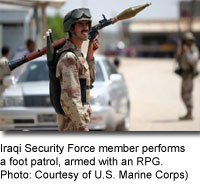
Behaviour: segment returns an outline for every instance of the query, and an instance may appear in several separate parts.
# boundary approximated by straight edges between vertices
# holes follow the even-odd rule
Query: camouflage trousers
[[[191,112],[193,108],[192,92],[193,90],[193,76],[189,74],[186,74],[182,76],[182,81],[181,92],[181,96],[184,103],[188,112]]]
[[[60,131],[78,131],[80,130],[80,126],[75,122],[71,120],[73,119],[68,116],[60,114],[57,114],[57,117],[58,127]],[[91,109],[89,105],[87,105],[88,108],[87,113],[83,114],[83,115],[85,122],[85,126],[86,128],[88,123],[89,123],[91,115]]]
[[[71,119],[69,117],[59,114],[57,114],[57,118],[59,130],[62,131],[74,131],[75,130],[72,123]]]

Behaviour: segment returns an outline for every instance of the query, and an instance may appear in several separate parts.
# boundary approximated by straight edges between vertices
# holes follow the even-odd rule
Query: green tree
[[[58,15],[54,16],[56,17],[48,17],[47,20],[47,24],[49,29],[52,29],[53,36],[54,40],[57,40],[62,38],[66,36],[66,33],[63,32],[63,18]]]

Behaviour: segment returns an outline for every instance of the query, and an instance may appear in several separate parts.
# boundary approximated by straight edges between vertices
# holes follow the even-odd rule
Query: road
[[[194,109],[193,114],[195,119],[191,121],[179,121],[178,118],[186,113],[185,108],[180,97],[180,91],[181,81],[179,76],[174,74],[173,71],[175,67],[175,63],[173,59],[141,59],[121,58],[121,66],[119,70],[124,76],[127,83],[129,89],[129,93],[131,101],[131,130],[136,131],[200,131],[200,75],[195,78],[194,85],[193,97],[194,101]]]

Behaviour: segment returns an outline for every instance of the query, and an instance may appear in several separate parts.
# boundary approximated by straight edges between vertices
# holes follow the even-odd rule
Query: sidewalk
[[[122,58],[121,61],[122,64],[120,70],[123,73],[129,88],[129,93],[131,100],[131,130],[136,131],[200,131],[200,74],[194,81],[194,89],[193,93],[194,101],[194,121],[179,121],[178,118],[186,113],[185,108],[180,97],[180,92],[181,80],[179,76],[173,73],[175,63],[173,59],[136,59]]]

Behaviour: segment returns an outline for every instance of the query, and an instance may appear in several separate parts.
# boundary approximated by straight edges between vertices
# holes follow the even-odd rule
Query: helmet
[[[190,40],[194,41],[195,39],[194,35],[190,32],[186,32],[183,37],[184,40]]]
[[[90,22],[89,28],[91,28],[91,22],[92,24],[91,16],[90,12],[88,8],[78,8],[80,9],[75,9],[67,13],[64,18],[63,24],[64,28],[64,32],[69,32],[70,30],[71,25],[73,25],[75,23],[79,21],[86,20]]]

